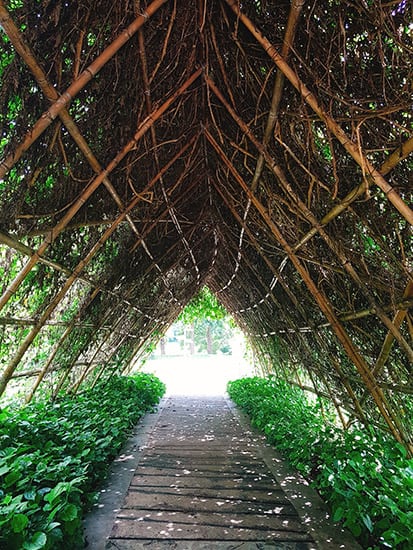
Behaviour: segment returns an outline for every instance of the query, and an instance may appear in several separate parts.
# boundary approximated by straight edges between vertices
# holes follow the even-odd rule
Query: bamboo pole
[[[389,331],[385,338],[383,345],[373,370],[373,374],[377,375],[381,372],[390,354],[393,342],[395,338],[393,333]],[[404,320],[408,312],[406,308],[399,308],[394,317],[393,322],[394,326],[400,327]],[[406,300],[413,295],[413,282],[409,281],[408,285],[407,285],[402,298]]]
[[[348,356],[356,367],[366,387],[369,391],[395,439],[406,446],[412,452],[409,441],[405,439],[404,432],[384,395],[382,390],[378,387],[369,367],[336,316],[332,306],[327,298],[318,288],[305,268],[295,254],[292,248],[284,238],[277,224],[271,219],[262,203],[252,194],[249,188],[208,130],[204,129],[205,134],[208,140],[240,186],[250,199],[264,221],[276,239],[284,249],[295,268],[332,327]]]
[[[285,78],[283,73],[278,67],[274,85],[271,105],[262,142],[264,147],[267,147],[278,118],[279,106],[281,100]],[[305,0],[292,0],[281,52],[281,56],[287,61],[289,53],[294,41],[297,26]],[[260,153],[258,157],[256,166],[251,185],[251,190],[254,192],[261,176],[265,163],[264,156]]]
[[[279,105],[281,100],[284,83],[284,74],[278,68],[273,89],[271,105],[267,120],[263,138],[263,146],[266,147],[269,142],[278,117]],[[304,0],[292,0],[284,38],[282,48],[282,54],[286,59],[292,46],[298,22],[304,2]],[[265,162],[264,156],[260,153],[257,160],[251,185],[251,189],[254,193],[261,177]],[[242,220],[246,220],[252,203],[248,200]],[[241,251],[244,232],[241,231],[238,248]],[[232,104],[235,106],[228,84],[227,88],[231,98]],[[231,284],[231,278],[225,285]],[[221,70],[223,71],[223,65]]]
[[[373,182],[382,190],[387,198],[405,219],[413,226],[413,212],[398,194],[394,188],[386,181],[382,175],[370,162],[361,150],[358,144],[354,143],[351,139],[339,125],[321,106],[314,95],[305,85],[298,76],[277,51],[275,47],[261,33],[254,24],[240,9],[238,0],[225,0],[236,16],[245,26],[263,48],[268,55],[296,89],[305,101],[325,124],[355,161],[361,168],[366,177],[367,184]]]
[[[122,325],[129,314],[131,310],[126,310],[123,314],[119,316],[117,320],[112,327],[111,332],[101,339],[90,359],[86,363],[86,367],[76,381],[72,385],[69,389],[68,393],[76,394],[80,386],[86,377],[94,363],[97,356],[102,350],[104,346],[113,336],[117,332],[117,328]],[[122,340],[126,338],[126,335],[122,335]],[[76,362],[76,359],[71,365]]]
[[[127,215],[136,205],[142,198],[138,196],[132,200],[128,206],[118,217],[115,221],[103,234],[95,244],[83,260],[80,261],[62,288],[55,297],[49,304],[39,319],[37,323],[23,341],[20,346],[14,358],[6,367],[0,378],[0,396],[3,393],[11,376],[12,376],[19,363],[36,336],[40,331],[44,324],[75,281],[80,273],[87,264],[94,256],[116,229],[119,224],[124,220]]]
[[[5,176],[24,153],[54,120],[59,114],[100,70],[139,29],[167,0],[154,0],[146,9],[144,13],[140,15],[107,47],[78,77],[60,96],[49,108],[26,134],[22,142],[17,146],[13,152],[0,163],[0,180],[2,180]],[[8,32],[12,34],[16,28],[11,19],[5,7],[3,0],[0,0],[0,25]],[[17,39],[20,39],[18,30]]]
[[[54,240],[103,181],[117,166],[123,159],[135,146],[138,141],[146,132],[163,114],[180,95],[185,92],[190,85],[200,76],[202,69],[198,69],[184,84],[182,84],[174,94],[152,113],[143,120],[134,136],[122,149],[99,175],[91,182],[58,223],[53,230],[49,232],[44,241],[2,295],[0,299],[0,311],[11,297],[15,293],[26,276],[37,263],[40,257]]]
[[[386,336],[372,372],[374,376],[379,377],[390,354],[394,339],[394,335],[389,331]],[[408,308],[401,308],[399,303],[396,306],[397,311],[392,322],[399,328],[408,314]],[[406,299],[413,295],[413,282],[409,281],[402,297]],[[360,398],[361,405],[364,403],[367,395],[366,392]],[[385,386],[380,383],[381,388]],[[411,301],[409,306],[413,305]]]
[[[69,224],[65,227],[63,231],[77,231],[75,230],[91,227],[101,227],[109,225],[113,223],[113,219],[104,219],[106,220],[83,221]],[[30,229],[21,236],[34,237],[43,236],[52,230],[54,228],[48,227],[37,229]],[[147,223],[153,220],[145,218],[140,219],[136,218],[133,218],[133,223]],[[149,193],[146,195],[142,193],[138,193],[141,195],[144,202],[151,202],[151,194]],[[17,216],[16,219],[22,219],[24,216]]]
[[[28,246],[22,243],[10,235],[1,231],[0,232],[0,243],[4,244],[26,256],[30,257],[34,255],[34,250]],[[56,262],[46,259],[48,258],[40,257],[39,262],[61,272],[65,273],[66,275],[70,275],[71,271]]]
[[[20,326],[22,327],[35,325],[37,321],[35,318],[30,319],[23,319],[8,317],[0,317],[0,326]],[[44,326],[57,326],[66,328],[71,325],[72,321],[47,321]],[[98,325],[91,323],[84,323],[77,321],[74,326],[85,328],[96,328]],[[106,326],[105,329],[111,328]]]
[[[209,87],[220,100],[236,123],[239,125],[244,134],[248,136],[257,149],[263,156],[268,166],[278,180],[287,196],[291,196],[295,205],[297,205],[307,221],[314,227],[329,247],[337,257],[343,267],[362,291],[374,310],[376,314],[391,333],[397,340],[411,362],[413,362],[413,350],[398,328],[392,322],[382,309],[377,303],[367,284],[362,281],[349,260],[328,235],[313,214],[294,191],[288,182],[281,168],[277,165],[272,157],[265,148],[257,139],[249,128],[235,112],[222,95],[211,79],[206,76],[206,80]],[[251,189],[249,193],[254,193]],[[292,249],[295,254],[295,248]]]
[[[88,298],[86,302],[82,306],[78,313],[69,324],[64,332],[54,346],[40,371],[34,384],[28,393],[25,399],[25,403],[30,403],[37,389],[44,378],[49,371],[51,365],[58,351],[61,346],[71,333],[73,329],[76,325],[76,322],[80,317],[82,311],[91,304],[99,293],[99,289],[94,289]]]

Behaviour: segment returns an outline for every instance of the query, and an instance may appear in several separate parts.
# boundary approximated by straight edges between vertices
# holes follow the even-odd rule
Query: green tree
[[[230,322],[228,314],[225,309],[208,287],[204,286],[201,290],[198,295],[191,300],[181,313],[178,320],[191,327],[193,342],[191,346],[191,353],[193,353],[195,348],[196,343],[201,350],[206,350],[209,355],[215,352],[224,344],[225,336],[229,333]]]

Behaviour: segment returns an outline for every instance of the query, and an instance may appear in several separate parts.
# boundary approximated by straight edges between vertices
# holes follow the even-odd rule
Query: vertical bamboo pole
[[[37,389],[47,373],[60,347],[68,337],[70,335],[78,320],[80,317],[81,311],[75,316],[66,329],[53,348],[39,374],[33,386],[27,395],[25,399],[26,403],[30,403]],[[94,289],[90,296],[88,298],[86,303],[82,307],[83,311],[87,306],[91,304],[100,291],[99,289]]]

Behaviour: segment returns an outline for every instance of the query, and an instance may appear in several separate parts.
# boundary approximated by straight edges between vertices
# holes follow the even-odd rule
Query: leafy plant
[[[319,403],[310,403],[302,390],[274,377],[265,378],[253,377],[229,382],[228,391],[231,398],[250,416],[252,424],[265,433],[269,441],[289,459],[293,466],[310,479],[323,497],[331,505],[334,521],[340,521],[351,530],[365,548],[394,548],[406,550],[413,546],[413,460],[408,459],[404,448],[389,437],[370,428],[354,426],[345,432],[331,422],[326,422],[322,416]],[[323,403],[324,413],[327,406]]]
[[[166,390],[164,384],[154,376],[142,373],[131,377],[112,377],[110,381],[105,381],[75,397],[63,396],[54,403],[37,402],[20,409],[10,407],[0,412],[0,547],[9,550],[65,549],[80,548],[83,544],[81,521],[83,512],[89,508],[94,501],[96,488],[107,473],[110,462],[118,453],[131,428],[145,412],[152,409]]]

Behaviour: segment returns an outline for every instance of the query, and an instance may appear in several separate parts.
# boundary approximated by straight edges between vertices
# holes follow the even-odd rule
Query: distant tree
[[[225,309],[220,303],[216,297],[206,285],[200,291],[187,305],[181,313],[178,319],[185,324],[190,324],[199,319],[205,319],[211,321],[216,320],[220,320],[228,316],[228,314]]]
[[[191,353],[193,353],[196,343],[201,350],[206,350],[209,355],[216,352],[220,345],[224,343],[226,336],[230,337],[229,322],[229,316],[225,309],[208,287],[204,286],[201,290],[198,295],[193,298],[183,310],[178,319],[186,325],[190,325],[193,340],[191,346]]]

